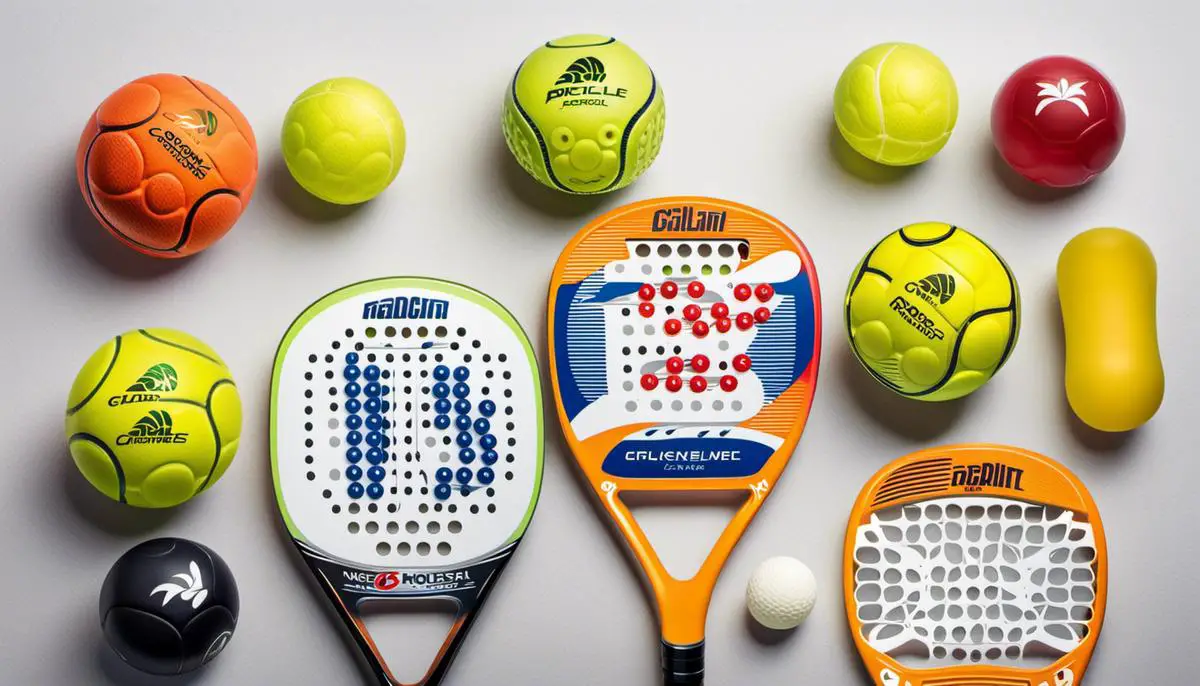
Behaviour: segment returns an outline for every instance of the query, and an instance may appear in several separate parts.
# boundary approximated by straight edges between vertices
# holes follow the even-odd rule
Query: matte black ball
[[[109,571],[101,590],[99,606],[101,625],[108,643],[125,662],[142,671],[162,675],[173,675],[194,670],[217,656],[229,641],[236,626],[239,609],[239,596],[233,575],[226,563],[209,547],[181,538],[159,538],[139,544],[121,556]]]

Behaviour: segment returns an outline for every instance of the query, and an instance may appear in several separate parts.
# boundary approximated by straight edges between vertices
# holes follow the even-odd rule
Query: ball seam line
[[[115,348],[111,357],[107,368],[97,384],[79,403],[72,407],[68,408],[66,415],[70,416],[77,412],[93,398],[107,380],[114,367],[120,352],[122,337],[119,335],[114,338],[115,344]]]
[[[218,387],[228,385],[236,387],[231,379],[222,379],[214,384],[210,389],[204,407],[214,436],[215,452],[213,459],[212,464],[204,481],[197,490],[198,493],[206,489],[210,484],[214,473],[219,463],[222,452],[222,445],[220,437],[220,431],[212,411],[212,399]]]
[[[145,329],[138,329],[138,333],[158,343],[186,351],[199,356],[213,363],[221,366],[225,366],[223,362],[203,352],[156,336],[150,333]]]
[[[115,469],[118,481],[118,498],[121,503],[127,503],[126,496],[126,478],[122,467],[117,457],[105,443],[95,436],[89,433],[83,432],[78,432],[70,436],[69,443],[79,440],[90,442],[99,448],[111,461]]]
[[[881,145],[875,160],[877,162],[882,162],[884,148],[888,139],[885,120],[882,97],[880,90],[880,86],[881,74],[884,64],[891,54],[901,46],[898,44],[892,47],[881,59],[875,69],[875,84],[874,93],[879,111],[881,139]]]

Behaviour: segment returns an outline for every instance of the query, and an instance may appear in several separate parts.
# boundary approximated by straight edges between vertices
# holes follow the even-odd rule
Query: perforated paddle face
[[[796,236],[782,223],[752,208],[721,200],[685,197],[645,201],[621,208],[593,221],[566,247],[553,273],[549,297],[550,355],[559,415],[575,458],[640,559],[660,599],[664,638],[669,646],[700,645],[704,613],[720,567],[789,459],[803,430],[816,380],[820,335],[819,291],[811,258]],[[749,496],[695,578],[684,582],[670,577],[618,496],[621,490],[678,491],[744,490]],[[675,665],[684,671],[697,665]]]
[[[1106,560],[1102,526],[1094,504],[1084,487],[1063,468],[1042,456],[1017,449],[994,446],[959,446],[929,450],[898,460],[868,484],[855,509],[847,536],[846,573],[847,608],[860,650],[876,682],[887,686],[982,683],[1063,686],[1080,683],[1100,630],[1105,602]]]
[[[272,465],[280,511],[295,542],[363,647],[382,683],[397,683],[379,657],[356,614],[360,604],[373,598],[450,597],[459,603],[461,614],[434,667],[421,683],[435,683],[474,612],[524,532],[536,504],[542,470],[542,410],[536,364],[527,338],[508,312],[483,294],[456,284],[428,279],[390,278],[356,284],[327,295],[299,316],[281,343],[274,370],[272,402]]]

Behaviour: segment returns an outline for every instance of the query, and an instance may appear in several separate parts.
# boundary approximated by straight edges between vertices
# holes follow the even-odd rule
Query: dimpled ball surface
[[[76,157],[77,180],[86,203],[97,220],[116,238],[134,250],[157,257],[178,258],[202,251],[224,236],[234,225],[250,201],[256,185],[258,157],[256,142],[251,126],[236,106],[216,89],[196,79],[176,74],[153,74],[127,83],[108,96],[90,117],[79,140]]]
[[[345,77],[323,81],[302,92],[292,104],[285,117],[282,134],[283,155],[290,172],[300,185],[317,197],[334,204],[358,204],[374,198],[389,186],[399,172],[406,148],[405,130],[399,111],[386,94],[379,88],[361,79]]]
[[[143,542],[129,550],[113,564],[102,586],[99,603],[101,627],[111,648],[132,667],[151,674],[174,675],[194,670],[212,660],[225,649],[236,627],[240,606],[239,594],[233,574],[223,559],[207,546],[181,538],[160,538]]]
[[[648,169],[660,150],[665,124],[665,103],[662,86],[646,62],[626,44],[607,36],[580,34],[549,41],[529,55],[520,65],[506,91],[501,123],[506,143],[521,166],[542,184],[568,193],[591,194],[612,191],[629,185]]]
[[[888,235],[871,249],[852,273],[845,300],[845,321],[853,352],[876,380],[903,396],[929,401],[947,400],[967,395],[986,383],[1006,361],[1016,343],[1020,324],[1018,284],[1004,261],[985,243],[961,228],[936,221],[906,226]]]
[[[905,43],[885,43],[871,48],[858,55],[845,69],[836,85],[834,97],[834,118],[839,131],[852,148],[867,158],[882,164],[897,166],[914,165],[928,160],[945,146],[955,126],[958,110],[958,97],[955,82],[946,65],[933,53],[919,46]]]
[[[767,559],[755,569],[748,584],[746,597],[747,607],[754,619],[767,628],[778,630],[788,630],[796,627],[808,617],[815,605],[817,588],[815,576],[805,564],[793,558],[780,556]]]
[[[65,426],[70,455],[85,478],[109,498],[135,506],[155,508],[178,505],[216,483],[228,467],[238,449],[242,419],[240,399],[229,369],[212,348],[189,334],[169,329],[138,329],[121,334],[102,345],[83,365],[70,391]]]

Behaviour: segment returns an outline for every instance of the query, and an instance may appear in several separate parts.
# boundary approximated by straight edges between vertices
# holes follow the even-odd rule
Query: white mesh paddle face
[[[1073,650],[1087,635],[1096,597],[1095,544],[1091,526],[1069,511],[1011,499],[967,496],[938,498],[884,509],[872,514],[869,523],[858,527],[856,543],[855,599],[863,637],[871,646],[908,666],[927,667],[959,664],[1028,665],[1031,659],[1050,661]]]
[[[541,410],[535,370],[526,338],[491,307],[453,294],[421,288],[387,288],[350,297],[320,311],[295,334],[277,372],[275,415],[276,478],[280,502],[295,536],[333,557],[363,565],[391,568],[456,566],[488,554],[520,534],[532,510],[541,476]]]

